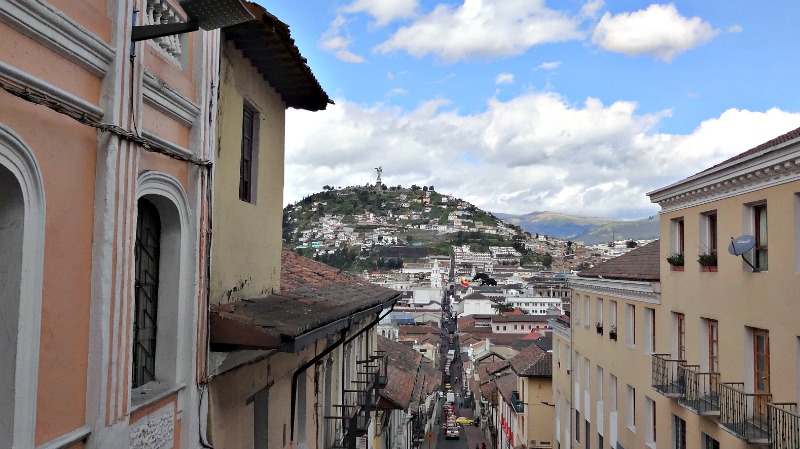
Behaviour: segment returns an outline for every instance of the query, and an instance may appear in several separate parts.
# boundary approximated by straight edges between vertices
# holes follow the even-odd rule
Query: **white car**
[[[446,439],[459,439],[460,435],[460,433],[458,427],[452,426],[454,427],[448,427],[446,430]]]

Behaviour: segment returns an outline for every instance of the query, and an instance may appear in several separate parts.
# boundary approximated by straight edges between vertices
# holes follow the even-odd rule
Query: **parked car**
[[[454,427],[448,427],[446,430],[446,439],[459,439],[460,435],[460,433],[458,427],[452,426]]]

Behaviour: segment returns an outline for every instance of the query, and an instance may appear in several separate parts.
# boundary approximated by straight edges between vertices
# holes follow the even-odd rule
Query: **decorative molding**
[[[200,107],[172,89],[169,85],[158,79],[153,75],[145,71],[144,76],[142,93],[144,103],[158,110],[168,116],[180,122],[185,126],[192,127],[196,124],[200,113]]]
[[[648,282],[612,280],[588,278],[578,278],[570,281],[570,285],[573,289],[606,297],[613,297],[652,304],[661,304],[659,293],[660,284]]]
[[[164,147],[174,152],[182,155],[188,157],[192,157],[193,153],[188,149],[165,139],[158,135],[153,133],[146,130],[142,130],[141,135],[145,140],[158,146]]]
[[[569,342],[571,339],[570,331],[570,327],[558,322],[557,320],[549,320],[549,322],[552,327],[553,332],[558,335],[562,338]]]
[[[0,19],[4,22],[48,48],[95,74],[102,77],[107,73],[114,58],[114,52],[112,47],[48,3],[42,0],[5,0],[0,2]]]
[[[130,428],[130,448],[143,449],[157,449],[171,447],[174,441],[175,427],[175,414],[171,403],[160,410],[146,417],[143,423],[138,425],[132,425]]]
[[[728,164],[707,172],[703,172],[679,182],[647,194],[653,202],[661,205],[662,213],[675,211],[779,185],[800,179],[800,141],[795,140],[781,144],[750,157],[732,161]]]
[[[65,449],[80,441],[85,441],[91,433],[91,429],[85,425],[84,426],[58,437],[44,444],[37,447],[36,449]]]
[[[4,61],[0,61],[0,77],[5,78],[17,84],[38,90],[46,94],[56,100],[62,103],[73,107],[81,111],[94,120],[99,121],[104,117],[104,110],[98,106],[40,79],[18,69]]]

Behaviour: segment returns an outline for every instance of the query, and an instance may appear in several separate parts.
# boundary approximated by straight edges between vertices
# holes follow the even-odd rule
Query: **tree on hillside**
[[[539,260],[542,265],[547,269],[551,269],[554,259],[552,255],[548,252],[543,255],[540,256]]]

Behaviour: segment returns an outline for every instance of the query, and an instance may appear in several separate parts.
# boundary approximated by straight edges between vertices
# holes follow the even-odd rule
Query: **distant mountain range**
[[[587,217],[570,215],[553,212],[532,212],[524,215],[493,213],[499,218],[509,223],[516,225],[533,234],[545,235],[590,245],[609,242],[613,240],[625,240],[658,239],[660,231],[658,216],[654,216],[640,220],[630,221],[596,217]]]

